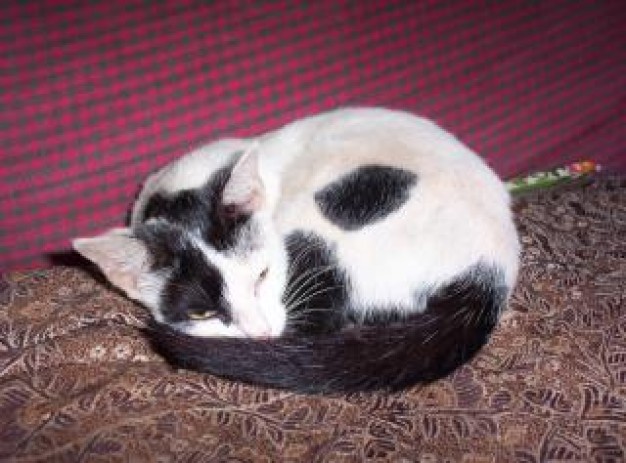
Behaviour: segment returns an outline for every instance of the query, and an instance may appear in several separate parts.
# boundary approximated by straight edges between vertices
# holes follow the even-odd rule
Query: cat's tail
[[[383,325],[352,327],[331,335],[305,337],[288,336],[267,340],[232,338],[202,338],[190,336],[163,325],[155,325],[150,332],[154,347],[174,366],[205,372],[226,378],[260,385],[311,393],[330,393],[381,389],[396,390],[421,382],[429,382],[444,376],[469,359],[485,344],[503,309],[509,292],[499,272],[481,272],[478,276],[474,273],[447,285],[430,298],[426,312],[412,315],[399,322]]]

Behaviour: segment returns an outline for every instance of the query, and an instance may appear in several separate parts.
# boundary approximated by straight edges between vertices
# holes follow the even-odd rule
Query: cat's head
[[[217,172],[204,187],[170,194],[157,193],[146,204],[142,220],[131,228],[113,229],[99,236],[73,240],[73,246],[80,254],[97,264],[109,281],[130,297],[148,307],[156,320],[193,335],[267,337],[279,335],[285,324],[285,310],[281,301],[286,279],[286,261],[284,245],[273,226],[263,183],[260,176],[257,154],[249,150],[234,165]]]

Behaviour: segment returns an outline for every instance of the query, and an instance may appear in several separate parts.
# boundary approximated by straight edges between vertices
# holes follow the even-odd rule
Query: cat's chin
[[[285,329],[287,320],[287,316],[285,308],[282,304],[278,304],[271,309],[273,310],[265,311],[264,312],[269,328],[269,332],[267,337],[272,338],[278,337],[282,334]]]

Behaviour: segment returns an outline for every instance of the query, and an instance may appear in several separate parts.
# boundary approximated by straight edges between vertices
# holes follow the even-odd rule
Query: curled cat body
[[[76,250],[97,264],[112,283],[148,308],[156,321],[149,332],[156,349],[175,365],[255,384],[314,393],[402,388],[440,378],[471,358],[487,341],[505,307],[518,273],[519,244],[505,187],[489,167],[463,143],[431,121],[405,112],[378,108],[344,108],[302,119],[256,138],[219,140],[187,154],[148,177],[134,205],[130,226],[73,241]]]

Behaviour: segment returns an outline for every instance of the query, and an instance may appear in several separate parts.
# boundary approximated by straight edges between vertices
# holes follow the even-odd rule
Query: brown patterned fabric
[[[173,371],[150,350],[139,329],[147,322],[145,312],[81,269],[62,268],[4,276],[0,293],[0,460],[20,462],[91,461],[176,462],[350,462],[373,461],[411,462],[574,461],[626,462],[626,178],[605,177],[583,186],[543,192],[517,200],[516,210],[524,248],[522,273],[509,310],[487,347],[470,363],[444,380],[395,394],[372,393],[330,397],[308,396],[241,385],[187,371]]]

